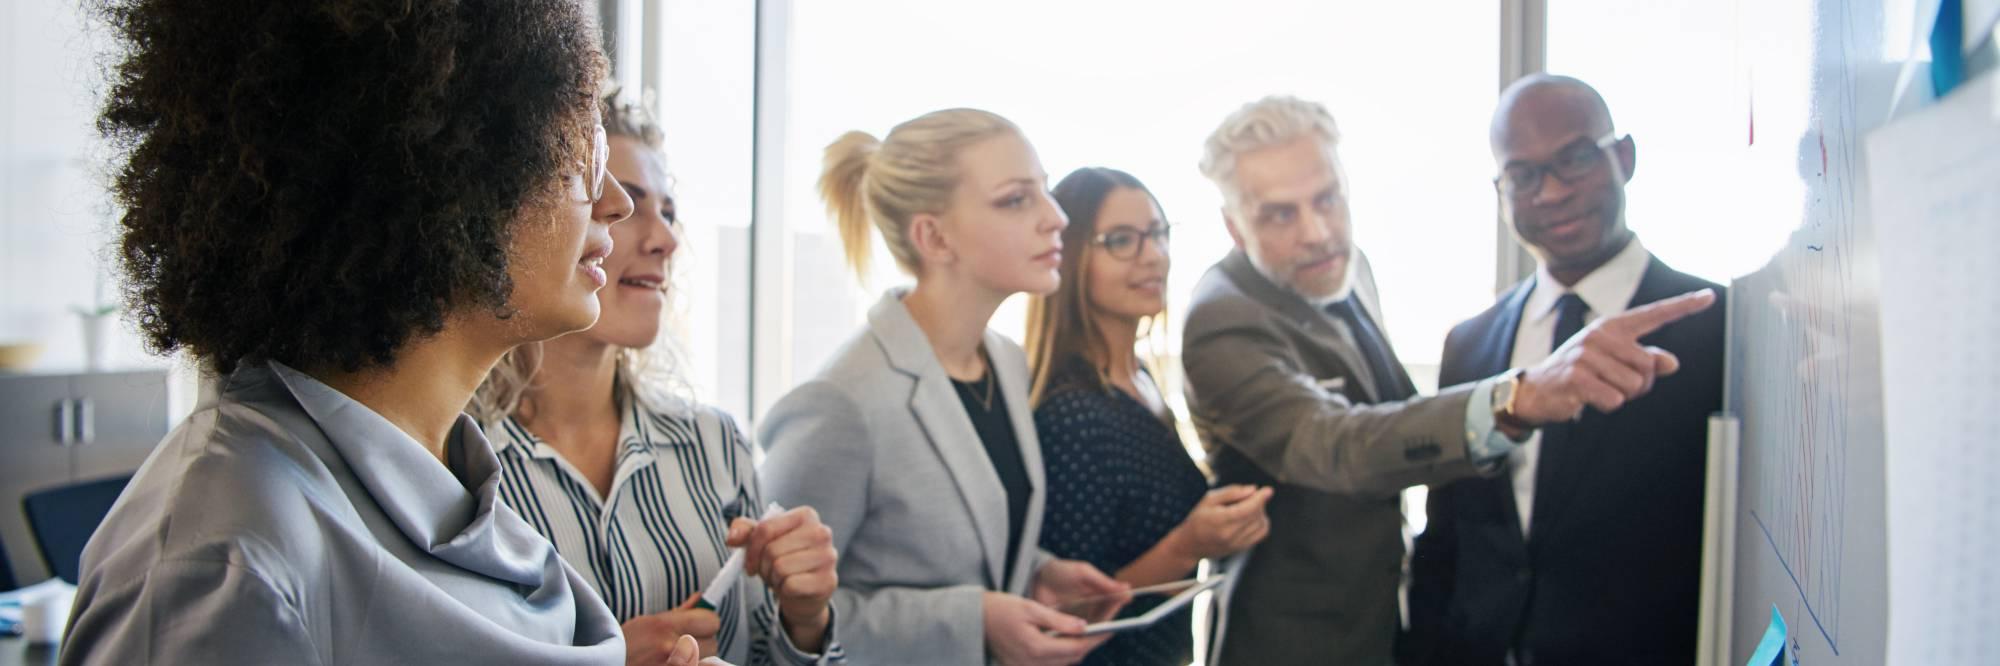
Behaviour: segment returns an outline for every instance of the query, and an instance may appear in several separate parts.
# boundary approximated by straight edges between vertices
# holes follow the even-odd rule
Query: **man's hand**
[[[1516,391],[1510,416],[1532,426],[1576,420],[1587,405],[1608,413],[1649,392],[1657,378],[1673,374],[1679,369],[1678,358],[1665,350],[1639,344],[1638,340],[1667,324],[1709,308],[1716,300],[1713,290],[1703,289],[1635,308],[1618,315],[1597,319],[1563,344],[1543,362],[1526,370]]]

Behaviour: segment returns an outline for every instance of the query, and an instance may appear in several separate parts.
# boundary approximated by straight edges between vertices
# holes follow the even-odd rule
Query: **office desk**
[[[55,646],[43,645],[31,645],[25,639],[18,637],[0,638],[0,666],[55,666],[58,652]]]

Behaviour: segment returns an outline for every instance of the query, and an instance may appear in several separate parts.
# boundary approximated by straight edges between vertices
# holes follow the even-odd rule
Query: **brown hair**
[[[1134,189],[1144,193],[1159,207],[1150,190],[1129,173],[1104,167],[1085,167],[1068,174],[1053,189],[1052,195],[1070,221],[1062,234],[1063,247],[1076,249],[1062,253],[1061,280],[1056,291],[1032,298],[1028,304],[1026,350],[1032,377],[1030,403],[1039,407],[1071,364],[1085,363],[1096,372],[1097,387],[1108,390],[1112,384],[1108,366],[1109,348],[1093,317],[1087,277],[1093,255],[1099,212],[1110,194],[1120,189]],[[1158,344],[1158,333],[1164,330],[1165,311],[1145,321],[1141,336]]]

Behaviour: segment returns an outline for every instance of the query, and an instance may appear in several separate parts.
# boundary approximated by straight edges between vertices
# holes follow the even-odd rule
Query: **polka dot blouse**
[[[1182,521],[1208,490],[1208,481],[1188,455],[1175,429],[1122,390],[1103,388],[1089,366],[1074,362],[1063,377],[1052,378],[1050,390],[1034,414],[1046,467],[1047,498],[1041,546],[1057,556],[1085,561],[1112,575],[1147,552]],[[1146,629],[1121,633],[1090,654],[1083,664],[1185,664],[1192,658],[1191,611],[1183,610]]]

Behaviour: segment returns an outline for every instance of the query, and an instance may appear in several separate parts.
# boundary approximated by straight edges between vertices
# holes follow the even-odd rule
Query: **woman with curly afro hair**
[[[486,373],[510,348],[589,327],[596,320],[610,225],[632,213],[630,197],[605,181],[607,143],[595,100],[604,67],[595,26],[578,0],[110,0],[97,10],[121,43],[98,126],[120,151],[115,180],[126,296],[137,325],[157,353],[185,351],[216,376],[217,392],[172,432],[135,476],[87,546],[63,663],[353,663],[614,664],[625,656],[618,623],[583,578],[498,497],[499,471],[493,448],[463,409]],[[684,640],[669,662],[692,664],[695,644]]]

